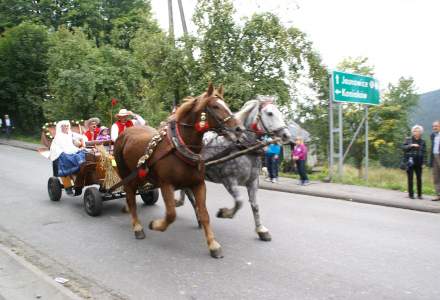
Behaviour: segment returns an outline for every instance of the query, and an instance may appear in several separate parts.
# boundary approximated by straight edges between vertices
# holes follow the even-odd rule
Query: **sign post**
[[[333,173],[334,158],[338,156],[338,175],[343,176],[343,163],[344,159],[355,140],[359,132],[363,122],[365,122],[365,179],[368,180],[368,120],[368,105],[379,105],[380,101],[379,82],[372,77],[337,71],[333,71],[330,77],[329,118],[330,136],[329,176],[331,181]],[[354,136],[345,154],[343,150],[343,121],[342,104],[345,103],[365,104],[365,116]],[[338,102],[338,116],[339,120],[338,125],[339,128],[334,128],[333,111],[334,106],[333,102]],[[335,154],[333,133],[338,133],[339,140],[338,153],[340,154]]]

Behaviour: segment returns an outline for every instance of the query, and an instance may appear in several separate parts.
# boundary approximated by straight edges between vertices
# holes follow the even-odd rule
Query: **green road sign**
[[[336,102],[345,102],[367,104],[378,105],[380,101],[379,85],[377,80],[371,77],[367,76],[360,75],[341,72],[337,71],[333,71],[333,100]]]

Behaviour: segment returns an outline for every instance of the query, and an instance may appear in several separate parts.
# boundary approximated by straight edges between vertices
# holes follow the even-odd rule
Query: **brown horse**
[[[159,131],[149,127],[133,127],[124,131],[115,142],[114,153],[120,177],[125,178],[136,171],[139,159],[144,155],[148,144],[155,135],[162,134],[162,140],[158,142],[154,151],[146,162],[148,167],[148,174],[143,176],[139,175],[133,180],[124,185],[128,209],[131,215],[134,234],[137,239],[146,238],[143,229],[136,212],[135,192],[148,182],[156,187],[160,187],[165,204],[166,213],[164,218],[152,221],[148,227],[153,230],[164,231],[176,218],[174,193],[175,189],[189,188],[195,195],[196,206],[205,235],[211,256],[217,258],[222,257],[220,244],[215,240],[214,235],[209,223],[209,217],[206,205],[206,188],[204,178],[204,165],[199,154],[203,145],[202,141],[203,133],[207,130],[217,131],[224,134],[233,140],[237,140],[244,129],[240,123],[233,117],[230,110],[223,100],[223,89],[217,90],[210,84],[207,91],[197,98],[189,98],[179,107],[175,113]]]

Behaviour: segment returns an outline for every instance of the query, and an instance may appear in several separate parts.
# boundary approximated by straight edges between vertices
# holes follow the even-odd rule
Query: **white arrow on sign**
[[[342,92],[340,90],[336,89],[335,92],[335,94],[341,94]]]

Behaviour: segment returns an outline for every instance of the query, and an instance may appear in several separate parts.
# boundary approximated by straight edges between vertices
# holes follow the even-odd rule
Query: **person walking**
[[[309,184],[309,180],[306,171],[306,162],[308,150],[306,144],[305,146],[304,141],[302,137],[297,137],[295,140],[295,146],[292,152],[291,157],[292,155],[292,160],[295,161],[300,178],[300,185],[307,185]]]
[[[404,152],[404,162],[406,165],[409,198],[414,199],[414,192],[413,183],[414,173],[416,174],[417,192],[418,199],[422,199],[422,167],[425,162],[426,158],[426,144],[422,137],[423,131],[423,127],[419,125],[413,126],[411,131],[413,135],[409,138],[406,138],[404,143],[402,147]]]
[[[281,150],[281,146],[276,142],[272,142],[274,143],[269,144],[266,151],[265,155],[266,159],[266,165],[268,170],[269,176],[268,180],[266,181],[270,181],[273,183],[277,183],[278,179],[278,171],[279,159]]]
[[[9,119],[9,115],[5,114],[4,117],[4,123],[6,138],[9,139],[12,131],[12,122],[10,118]]]
[[[433,201],[440,201],[440,120],[433,122],[432,129],[433,131],[430,136],[431,140],[430,163],[432,169],[433,179],[435,189],[437,196]]]

